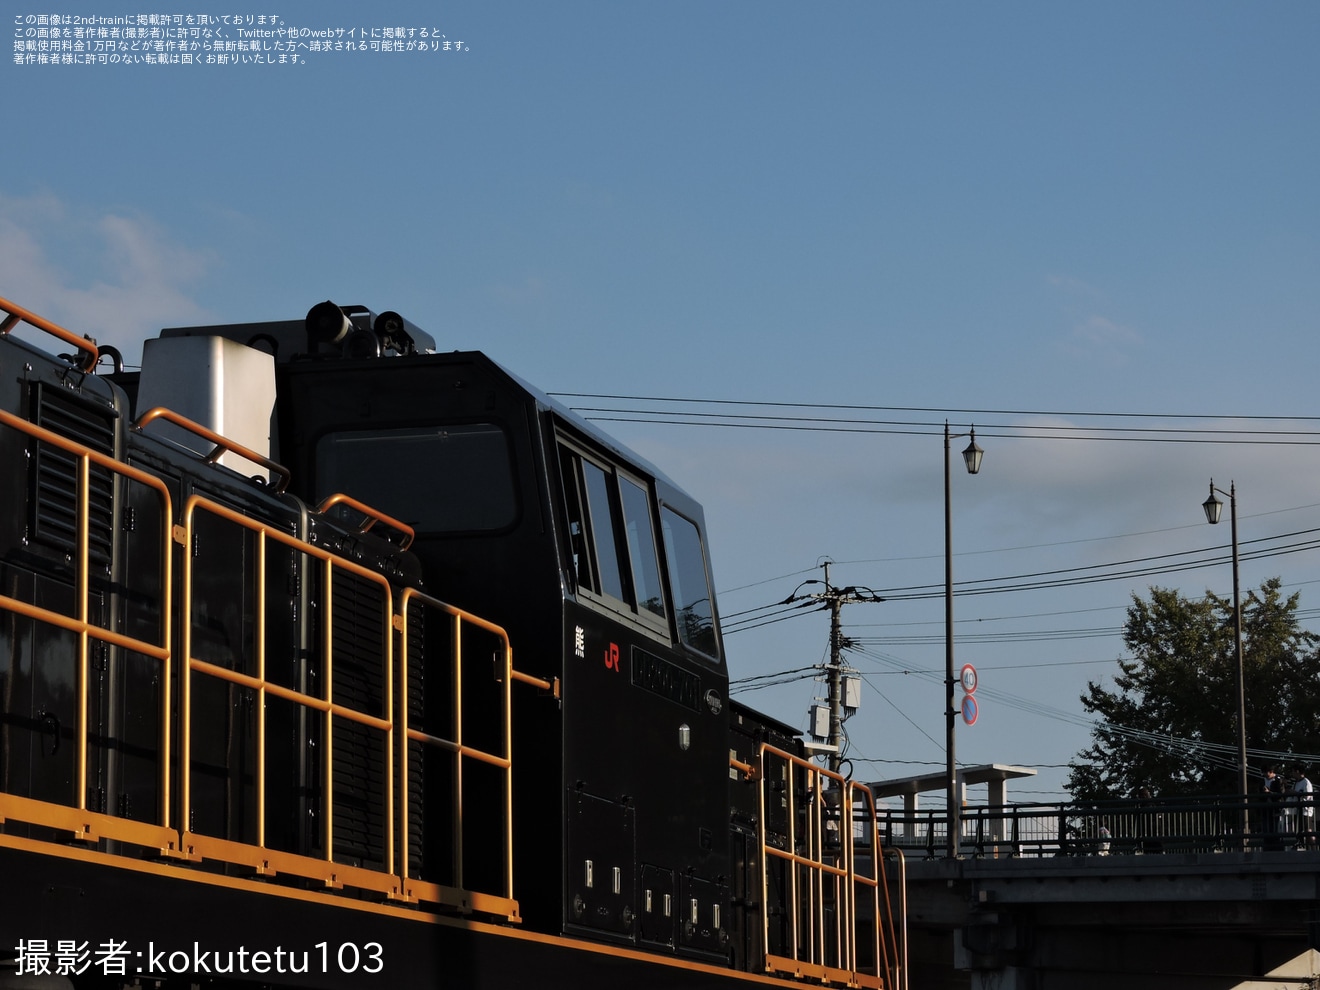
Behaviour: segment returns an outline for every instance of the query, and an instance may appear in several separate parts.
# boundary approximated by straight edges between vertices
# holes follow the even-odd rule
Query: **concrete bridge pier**
[[[1181,932],[1155,927],[1145,932],[1024,923],[1017,917],[996,913],[980,913],[969,919],[969,925],[953,934],[953,970],[965,979],[968,990],[1276,990],[1320,990],[1320,953],[1308,948],[1296,954],[1296,940],[1243,932],[1231,935],[1208,928],[1198,932]]]
[[[1264,852],[941,860],[909,864],[909,929],[911,986],[923,990],[1320,990],[1320,850]]]

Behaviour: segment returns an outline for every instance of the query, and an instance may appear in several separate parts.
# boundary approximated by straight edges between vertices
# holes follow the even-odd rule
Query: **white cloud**
[[[1072,336],[1075,341],[1093,350],[1102,350],[1115,353],[1129,346],[1141,343],[1141,336],[1130,328],[1116,323],[1100,315],[1091,315],[1073,327]]]
[[[1047,281],[1053,286],[1074,295],[1095,299],[1103,299],[1105,293],[1081,279],[1070,275],[1058,274],[1048,276]]]
[[[208,252],[186,247],[151,218],[132,213],[76,207],[48,193],[24,197],[0,197],[0,295],[74,332],[120,348],[129,364],[137,362],[142,339],[169,325],[209,321],[210,316],[188,292],[215,266]]]
[[[1076,276],[1057,274],[1047,276],[1048,283],[1065,297],[1064,318],[1070,328],[1062,346],[1076,358],[1099,362],[1111,367],[1121,367],[1128,363],[1133,352],[1143,345],[1144,339],[1135,329],[1110,318],[1097,310],[1109,305],[1106,293]]]

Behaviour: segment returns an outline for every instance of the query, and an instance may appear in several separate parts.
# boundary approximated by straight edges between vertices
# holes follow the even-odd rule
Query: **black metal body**
[[[659,873],[684,905],[696,897],[708,918],[712,903],[727,909],[727,731],[724,718],[702,699],[711,691],[722,700],[727,694],[727,673],[721,658],[694,657],[682,650],[671,630],[644,625],[617,603],[580,593],[573,569],[557,445],[565,440],[647,482],[653,496],[701,525],[701,508],[651,467],[475,351],[392,360],[311,360],[279,365],[279,457],[293,472],[292,490],[310,502],[319,497],[317,447],[325,436],[358,430],[498,428],[506,439],[511,512],[489,531],[419,532],[413,551],[421,561],[428,593],[497,622],[509,631],[519,669],[562,684],[562,702],[521,706],[514,723],[516,825],[529,840],[515,847],[515,874],[539,881],[520,896],[525,921],[540,928],[574,930],[721,960],[725,954],[719,932],[649,929],[644,936],[636,905],[643,870]],[[426,473],[426,465],[402,463],[389,488]],[[679,725],[695,728],[689,750],[678,748]],[[608,874],[586,888],[587,861]],[[377,498],[384,511],[394,511],[389,492],[382,490]],[[564,849],[562,861],[544,855],[547,846]],[[612,870],[622,872],[616,894]]]
[[[599,985],[597,976],[648,986],[711,986],[765,970],[759,932],[767,909],[784,925],[785,909],[762,903],[756,784],[729,762],[754,763],[760,742],[799,752],[795,732],[730,701],[700,506],[651,466],[475,351],[382,358],[362,343],[370,318],[354,311],[348,345],[312,339],[301,322],[170,331],[224,336],[277,351],[274,456],[291,474],[284,493],[133,428],[136,375],[91,376],[10,337],[0,338],[0,408],[163,480],[177,517],[194,494],[253,520],[496,623],[507,630],[517,670],[552,689],[512,685],[512,863],[520,922],[463,922],[405,906],[376,905],[282,879],[264,888],[248,870],[140,858],[117,862],[115,840],[45,847],[66,838],[57,827],[0,822],[0,853],[8,894],[0,900],[0,960],[23,939],[117,940],[187,949],[205,931],[216,948],[381,944],[429,986]],[[334,639],[334,703],[391,716],[375,649],[370,583],[336,576],[333,634],[319,624],[330,579],[296,554],[220,516],[200,516],[183,547],[151,488],[90,465],[88,623],[149,642],[163,629],[164,560],[172,560],[174,586],[191,556],[191,657],[240,679],[191,678],[190,818],[182,827],[220,840],[371,868],[387,859],[378,812],[366,795],[386,789],[376,737],[349,722],[335,731],[333,754],[318,750],[326,714],[267,695],[259,736],[254,683],[315,695]],[[0,792],[61,806],[77,806],[77,633],[9,611],[0,627]],[[148,824],[180,806],[177,792],[161,807],[162,736],[185,702],[157,659],[95,640],[88,671],[86,809]],[[77,616],[77,458],[8,427],[0,431],[0,595]],[[456,864],[451,805],[502,819],[500,777],[477,768],[459,780],[429,749],[409,743],[406,832],[410,872],[426,882],[499,885],[499,828],[471,829]],[[477,649],[456,671],[438,629],[420,627],[405,658],[409,720],[433,737],[463,730],[465,744],[498,750],[501,680]],[[316,511],[317,501],[339,487],[417,530],[408,552],[338,510]],[[372,979],[335,972],[242,975],[267,982],[317,986],[399,985],[400,967]],[[335,850],[323,849],[321,819],[334,811]],[[331,809],[322,776],[332,757],[336,785]],[[462,674],[458,698],[444,687]],[[172,767],[186,755],[171,742]]]

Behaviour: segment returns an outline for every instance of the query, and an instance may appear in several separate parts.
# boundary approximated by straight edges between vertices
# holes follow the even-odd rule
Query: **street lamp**
[[[1235,485],[1232,481],[1228,492],[1216,488],[1211,478],[1209,496],[1202,505],[1209,524],[1218,524],[1224,503],[1216,497],[1216,492],[1229,496],[1230,507],[1232,550],[1235,649],[1235,658],[1237,689],[1237,709],[1239,792],[1244,802],[1249,801],[1246,747],[1244,680],[1244,672],[1239,581],[1239,557]],[[1242,824],[1245,835],[1245,816]]]
[[[983,451],[975,442],[974,426],[968,435],[951,434],[947,419],[944,432],[945,587],[946,679],[946,792],[948,827],[946,854],[950,859],[958,857],[961,826],[961,804],[957,792],[955,745],[955,720],[957,713],[954,704],[955,683],[953,624],[953,595],[950,478],[950,439],[969,435],[971,441],[962,454],[968,473],[975,474],[979,472]]]

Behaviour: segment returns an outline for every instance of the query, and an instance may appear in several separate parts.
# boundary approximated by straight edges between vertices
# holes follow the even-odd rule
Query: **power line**
[[[1236,744],[1218,743],[1143,730],[1073,713],[1005,692],[982,688],[979,694],[1012,708],[1042,717],[1090,729],[1094,732],[1099,730],[1141,746],[1158,749],[1196,759],[1204,765],[1217,769],[1233,770],[1237,768]],[[1253,748],[1248,750],[1248,756],[1257,761],[1292,761],[1320,762],[1320,754],[1302,754]]]
[[[1083,566],[960,581],[955,584],[960,597],[1074,587],[1176,573],[1219,566],[1228,558],[1224,555],[1188,560],[1179,559],[1214,552],[1210,549],[1199,549]],[[1239,554],[1242,560],[1258,560],[1301,552],[1320,547],[1320,538],[1309,539],[1280,546],[1258,546],[1280,540],[1320,533],[1320,529],[1308,529],[1249,541],[1245,545],[1249,549]],[[943,595],[942,587],[933,583],[880,589],[875,592],[889,602],[929,600]],[[783,611],[729,624],[724,628],[725,634],[734,634],[788,619],[801,612],[785,607],[790,604],[782,601]],[[752,614],[778,607],[768,605],[736,614]],[[1091,637],[1101,635],[1097,630],[1090,630]],[[996,634],[984,634],[987,642]]]
[[[1320,433],[1308,431],[1226,431],[1226,436],[1178,436],[1190,432],[1178,430],[1154,431],[1169,434],[1158,436],[1087,435],[1052,435],[1027,431],[1057,428],[1049,427],[1016,427],[1011,425],[983,428],[980,436],[1007,439],[1044,439],[1084,441],[1195,444],[1320,446]],[[682,426],[878,435],[938,436],[934,429],[922,429],[872,428],[863,424],[831,426],[764,422],[712,422],[667,418],[597,415],[583,416],[592,422],[614,422]],[[1270,436],[1298,436],[1315,438],[1302,440],[1280,439],[1262,439]],[[1133,431],[1107,430],[1114,434]],[[1079,431],[1098,428],[1074,427]],[[997,429],[1015,432],[993,432]]]
[[[573,406],[573,411],[590,420],[674,425],[799,431],[936,435],[941,423],[921,420],[768,413],[760,409],[789,409],[864,412],[914,412],[990,416],[1029,416],[1062,418],[1269,423],[1320,421],[1320,416],[1216,416],[1185,414],[1138,414],[1046,411],[1038,410],[937,410],[929,408],[714,400],[635,396],[607,396],[582,393],[554,393],[560,397],[648,403],[672,407],[679,404],[736,407],[740,412],[708,412],[695,409],[658,409],[627,406]],[[1240,443],[1320,445],[1320,433],[1315,430],[1176,426],[1088,426],[1075,423],[1058,425],[982,422],[982,435],[1007,438],[1095,440],[1176,443]]]
[[[1202,528],[1200,524],[1188,525],[1104,536],[1092,537],[1038,544],[1029,544],[956,552],[955,557],[962,558],[1039,549],[1049,549],[1087,543],[1096,543],[1146,537]],[[943,558],[938,554],[926,554],[894,557],[855,559],[836,561],[837,565],[861,565],[881,563],[899,563]],[[785,581],[814,571],[814,567],[800,570],[719,591],[722,596],[780,581]],[[1289,507],[1250,514],[1241,518],[1250,519],[1320,508],[1320,502],[1305,505]],[[989,621],[985,620],[958,620],[963,621]]]
[[[1114,657],[1100,659],[1068,661],[1049,661],[1038,663],[987,665],[978,663],[975,668],[980,671],[1023,670],[1059,667],[1106,665],[1117,662]],[[910,674],[916,672],[915,669],[894,669],[896,670],[877,672],[888,674]],[[933,670],[924,672],[935,673]],[[874,644],[878,645],[890,645],[888,644]]]
[[[1107,563],[990,578],[974,579],[956,582],[961,596],[1070,587],[1201,569],[1220,565],[1229,558],[1225,555],[1165,565],[1159,563],[1210,551],[1206,549],[1180,552]],[[934,583],[914,586],[879,589],[888,601],[922,600],[937,597],[942,593]],[[1320,546],[1319,538],[1278,547],[1249,550],[1240,554],[1241,560],[1257,560],[1314,549]],[[1248,542],[1261,543],[1303,534],[1284,534]],[[1105,573],[1085,573],[1119,567],[1128,568]],[[1316,533],[1320,530],[1307,530],[1302,533]],[[994,582],[1017,582],[999,584]]]
[[[938,425],[925,421],[911,421],[805,416],[784,416],[755,413],[710,413],[687,411],[676,414],[697,419],[696,424],[668,418],[672,414],[644,409],[579,406],[572,409],[590,420],[658,423],[664,425],[744,426],[767,429],[819,429],[823,431],[838,431],[844,427],[920,427],[922,434]],[[1166,439],[1213,437],[1315,437],[1317,433],[1311,430],[1280,430],[1166,427],[1090,427],[1073,424],[1068,425],[989,423],[982,426],[985,435],[1009,438],[1025,436],[1039,438],[1077,433],[1087,435],[1068,437],[1072,439],[1145,439],[1147,435],[1167,435]],[[914,432],[910,430],[857,430],[854,432],[893,432],[903,434]],[[990,429],[1012,431],[1004,434],[989,433]],[[645,418],[631,419],[624,416]]]
[[[876,694],[918,732],[938,748],[942,748],[938,742],[932,737],[905,712],[890,700],[876,685],[871,682],[865,673],[860,673],[862,680],[869,685]]]
[[[551,392],[554,397],[592,399],[616,401],[755,406],[770,408],[795,408],[917,413],[930,413],[942,416],[954,414],[972,416],[996,415],[1015,416],[1047,416],[1089,418],[1188,419],[1219,420],[1320,422],[1320,416],[1248,415],[1229,416],[1202,414],[1097,412],[1045,410],[981,409],[875,405],[865,404],[815,403],[645,396],[593,393]]]
[[[1112,626],[1081,629],[1054,629],[961,634],[958,638],[958,643],[985,644],[996,644],[1071,641],[1114,637],[1122,634],[1123,626]],[[863,637],[850,637],[851,642],[868,645],[900,646],[917,645],[934,645],[944,642],[945,637],[941,634]]]
[[[1180,526],[1106,536],[1090,537],[1037,544],[1028,544],[1006,547],[998,547],[958,552],[954,555],[960,558],[1041,549],[1050,549],[1088,543],[1097,543],[1161,535],[1183,531],[1204,529],[1203,524],[1189,524]],[[841,565],[852,565],[882,563],[898,563],[942,558],[941,553],[895,557],[835,561]],[[1253,519],[1310,509],[1320,508],[1320,502],[1306,505],[1266,511],[1241,516],[1242,519]]]

